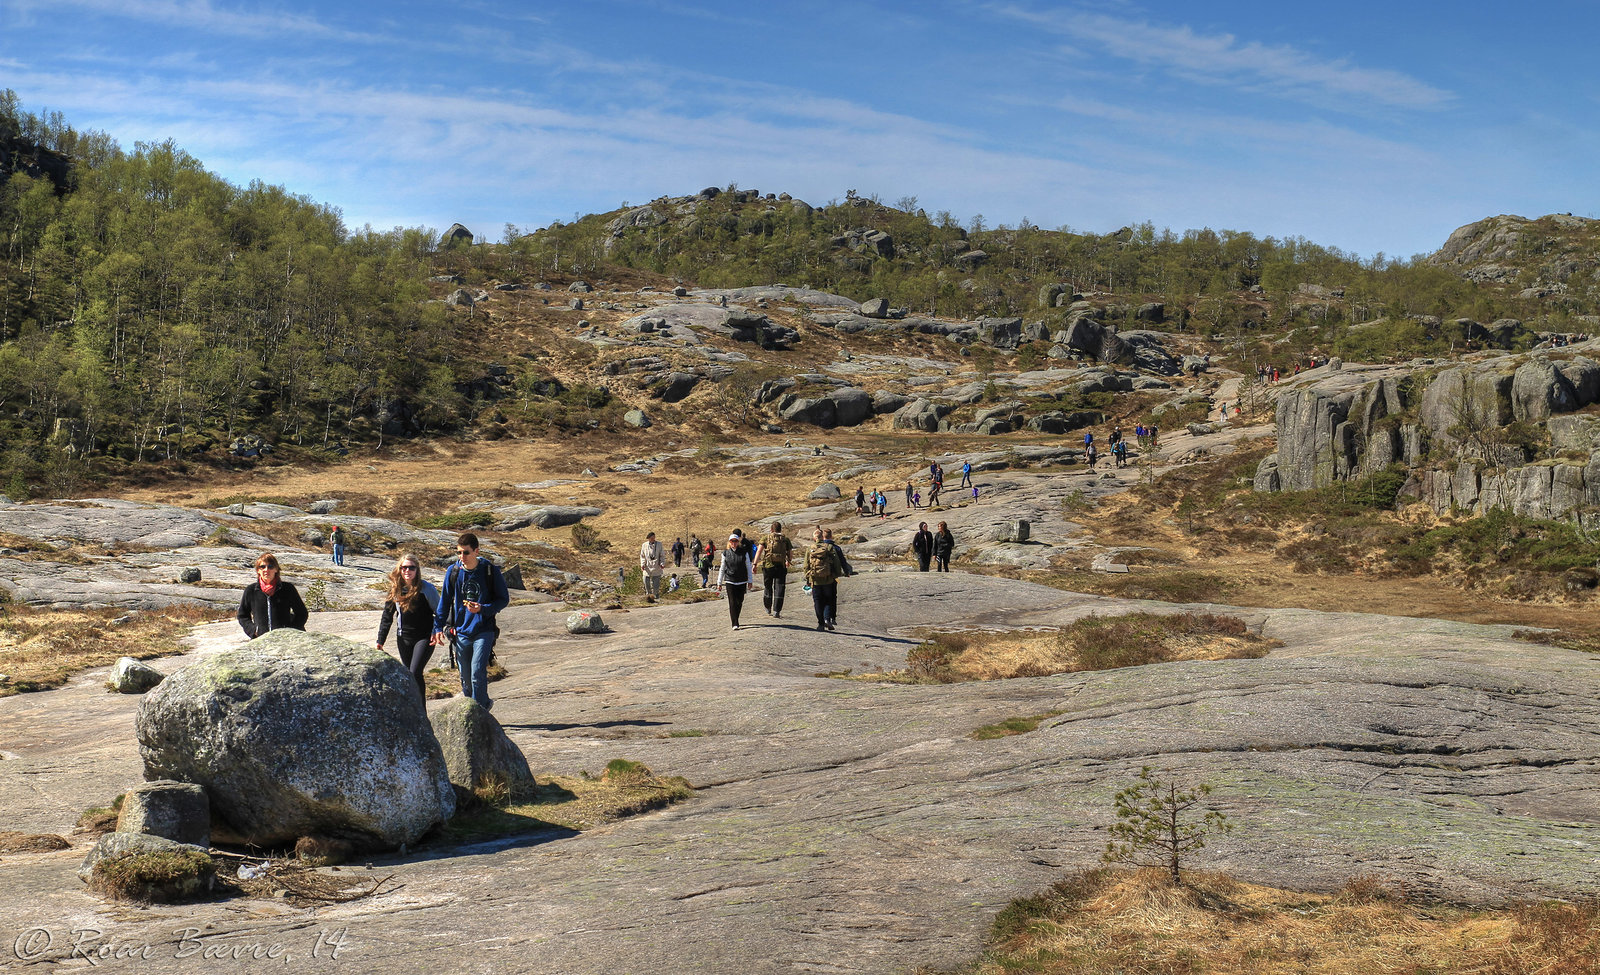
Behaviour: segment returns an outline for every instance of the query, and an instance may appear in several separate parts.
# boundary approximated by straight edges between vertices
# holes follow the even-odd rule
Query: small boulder
[[[316,515],[323,515],[330,514],[338,508],[340,503],[339,499],[320,499],[310,503],[306,509],[308,513]]]
[[[160,671],[131,657],[124,656],[117,661],[108,680],[108,684],[118,693],[129,694],[142,694],[156,687],[166,679],[166,675]]]
[[[1028,520],[1016,519],[1003,524],[999,532],[998,540],[1004,542],[1013,542],[1020,543],[1028,541],[1030,536],[1031,524]]]
[[[195,899],[211,890],[215,881],[216,865],[206,849],[195,845],[180,843],[151,834],[114,832],[101,836],[78,869],[78,877],[96,892],[118,900],[168,903]]]
[[[197,567],[183,567],[179,573],[179,582],[183,584],[192,584],[200,582],[202,578],[202,571]]]
[[[527,591],[522,571],[522,566],[519,564],[505,567],[502,574],[508,590]]]
[[[210,813],[209,802],[205,789],[199,785],[168,780],[141,783],[124,794],[116,826],[116,832],[149,834],[177,842],[204,847],[210,846]]]
[[[842,496],[840,489],[835,484],[823,484],[812,491],[809,496],[810,499],[819,500],[839,500]]]
[[[456,697],[434,711],[429,720],[443,754],[451,784],[461,790],[471,791],[497,784],[505,785],[514,793],[526,790],[533,782],[534,777],[523,754],[488,710],[469,697]]]
[[[565,624],[569,633],[576,634],[592,634],[605,632],[606,627],[600,614],[588,611],[578,611],[570,614],[566,619]]]
[[[640,429],[648,428],[652,425],[651,421],[643,410],[637,409],[631,409],[624,414],[623,420],[628,426]]]
[[[876,319],[885,319],[889,317],[889,304],[887,300],[882,298],[874,298],[862,303],[858,309],[858,313],[864,317]]]

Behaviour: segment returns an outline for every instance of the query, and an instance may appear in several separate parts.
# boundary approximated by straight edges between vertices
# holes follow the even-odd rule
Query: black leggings
[[[746,593],[746,583],[726,584],[724,590],[728,604],[731,622],[733,626],[739,626],[739,618]]]
[[[418,635],[402,633],[398,635],[397,648],[401,662],[411,673],[420,691],[426,699],[425,670],[434,648],[429,642],[430,634]]]

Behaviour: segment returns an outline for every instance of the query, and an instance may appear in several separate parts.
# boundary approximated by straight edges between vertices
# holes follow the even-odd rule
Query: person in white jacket
[[[647,601],[654,602],[660,596],[661,579],[665,566],[665,551],[654,532],[649,532],[641,548],[639,557],[642,578]]]

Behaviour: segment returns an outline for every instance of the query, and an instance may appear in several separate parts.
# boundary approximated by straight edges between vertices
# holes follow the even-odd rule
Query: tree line
[[[261,182],[238,187],[206,171],[200,162],[169,141],[123,149],[103,133],[78,133],[59,116],[29,114],[9,90],[0,95],[0,146],[65,151],[74,163],[64,183],[20,170],[0,174],[0,423],[0,490],[25,495],[29,481],[70,479],[90,456],[109,464],[181,458],[246,432],[315,449],[329,449],[341,435],[378,435],[389,408],[404,402],[410,423],[435,428],[455,423],[464,404],[456,390],[457,343],[444,309],[424,302],[435,235],[426,229],[348,230],[337,209]]]

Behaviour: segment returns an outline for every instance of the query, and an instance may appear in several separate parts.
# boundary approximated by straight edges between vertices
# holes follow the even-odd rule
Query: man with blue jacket
[[[492,708],[487,689],[487,669],[498,633],[496,614],[509,604],[509,592],[499,568],[477,554],[481,544],[474,533],[462,533],[457,540],[458,560],[447,569],[443,589],[434,620],[433,645],[453,641],[457,652],[463,696],[471,697],[485,709]]]

